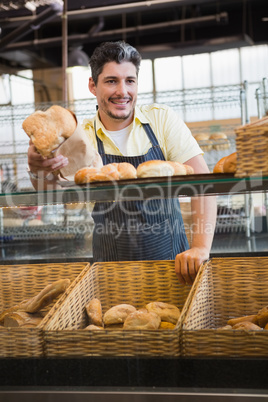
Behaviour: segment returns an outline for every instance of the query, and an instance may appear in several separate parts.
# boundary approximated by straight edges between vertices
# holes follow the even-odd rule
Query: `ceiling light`
[[[29,1],[28,0],[25,4],[25,9],[26,7],[29,11],[34,12],[36,11],[36,6],[33,2]]]

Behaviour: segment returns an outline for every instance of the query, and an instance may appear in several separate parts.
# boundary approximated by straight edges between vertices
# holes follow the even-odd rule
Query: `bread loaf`
[[[135,307],[129,304],[121,304],[114,306],[107,310],[103,317],[103,322],[105,326],[108,325],[124,323],[125,320],[128,315],[133,312],[137,310]]]
[[[103,326],[102,317],[102,308],[100,300],[97,298],[93,298],[92,300],[87,303],[85,307],[87,315],[89,320],[89,324],[93,324],[93,325],[101,327]]]
[[[127,316],[124,322],[123,329],[141,330],[150,329],[154,330],[159,328],[161,321],[160,317],[157,314],[148,312],[147,310],[146,312],[139,310],[141,311],[135,311]]]
[[[53,151],[59,147],[62,143],[74,133],[77,125],[77,121],[75,115],[70,111],[58,105],[54,105],[45,111],[36,111],[25,119],[22,124],[23,129],[31,139],[37,150],[43,157],[51,157]]]
[[[153,312],[160,316],[162,322],[163,321],[169,322],[175,324],[176,324],[180,316],[180,310],[174,305],[168,303],[160,302],[151,302],[146,305],[146,308],[149,312]]]

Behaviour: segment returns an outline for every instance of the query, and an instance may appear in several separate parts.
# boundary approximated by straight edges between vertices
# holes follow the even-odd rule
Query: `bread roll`
[[[259,326],[263,328],[267,325],[268,321],[268,306],[267,306],[263,308],[257,313],[257,322]]]
[[[114,306],[107,310],[103,317],[103,322],[105,326],[108,325],[124,323],[125,320],[129,314],[137,310],[136,309],[135,307],[129,304],[120,304],[115,306]]]
[[[178,162],[174,161],[168,161],[169,164],[174,168],[174,172],[173,175],[186,175],[187,173],[187,171],[186,166]]]
[[[232,326],[230,325],[226,325],[222,327],[217,328],[220,330],[227,330],[232,329]]]
[[[195,140],[196,140],[204,152],[208,152],[212,150],[212,142],[210,139],[210,135],[206,133],[200,133],[195,135],[194,136]]]
[[[173,330],[175,328],[175,324],[169,322],[161,321],[161,323],[159,329],[166,330]]]
[[[90,179],[99,172],[99,169],[97,168],[89,167],[85,167],[80,169],[75,173],[74,180],[76,184],[84,184],[89,183],[94,180]]]
[[[105,325],[105,330],[119,330],[117,329],[122,330],[123,328],[123,324],[125,323],[117,323],[119,324],[115,324]]]
[[[93,298],[92,300],[87,303],[85,307],[87,315],[89,319],[89,324],[93,324],[96,326],[103,326],[102,317],[102,308],[100,300],[97,298]]]
[[[27,135],[30,137],[38,152],[45,157],[51,157],[53,151],[57,148],[68,138],[74,133],[77,125],[77,121],[75,115],[70,111],[58,105],[54,105],[45,111],[37,111],[30,115],[23,121],[22,126]]]
[[[131,164],[126,162],[120,163],[113,163],[105,165],[99,169],[90,167],[85,167],[78,170],[74,176],[74,180],[76,184],[83,184],[102,181],[108,181],[128,179],[135,179],[137,176],[137,172],[135,167]]]
[[[88,325],[85,329],[86,330],[103,330],[105,329],[101,326],[99,326],[92,324]]]
[[[213,173],[224,173],[223,169],[223,165],[226,158],[226,156],[222,158],[216,163],[215,167],[214,165]]]
[[[19,310],[20,308],[20,304],[16,304],[18,305],[15,305],[9,308],[4,310],[0,315],[0,324],[3,324],[4,322],[4,318],[5,320],[6,315],[8,315]]]
[[[236,172],[237,164],[237,153],[235,152],[226,157],[223,163],[223,169],[224,173],[234,173]]]
[[[233,329],[246,330],[252,330],[257,331],[255,330],[259,330],[263,329],[259,326],[251,322],[245,321],[243,321],[236,324],[231,328]]]
[[[186,169],[186,173],[187,175],[191,175],[194,174],[194,170],[192,166],[185,164],[184,165]]]
[[[233,326],[239,323],[244,321],[251,322],[255,324],[258,324],[257,316],[256,314],[254,315],[249,315],[236,318],[231,319],[227,321],[227,324]]]
[[[119,180],[119,173],[116,164],[106,164],[108,165],[104,165],[96,174],[91,177],[91,181],[108,181]]]
[[[138,178],[137,177],[137,171],[135,167],[131,164],[127,162],[123,162],[119,163],[112,163],[112,165],[116,167],[118,171],[119,175],[119,180],[132,179]]]
[[[218,150],[222,150],[229,149],[230,147],[230,142],[228,139],[228,138],[225,133],[219,132],[217,132],[210,135],[209,139],[213,141],[213,149]]]
[[[137,178],[155,177],[170,176],[174,175],[174,168],[168,161],[156,160],[150,160],[152,161],[147,161],[140,164],[137,168]]]
[[[161,321],[161,320],[158,314],[147,312],[149,311],[143,312],[145,311],[133,311],[135,312],[129,314],[126,318],[123,327],[123,329],[141,330],[151,329],[155,330],[159,328]]]
[[[152,302],[148,304],[147,303],[146,308],[149,312],[153,312],[160,316],[162,322],[163,321],[169,322],[175,324],[176,324],[180,316],[180,310],[174,305],[162,302]]]

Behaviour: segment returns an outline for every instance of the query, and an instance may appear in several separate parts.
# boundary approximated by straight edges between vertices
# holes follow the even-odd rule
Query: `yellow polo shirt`
[[[195,156],[203,153],[187,126],[180,117],[173,109],[166,105],[158,104],[152,104],[150,105],[136,106],[135,111],[133,126],[128,139],[127,146],[127,156],[136,156],[146,154],[152,145],[141,123],[149,123],[157,139],[166,160],[175,161],[183,163]],[[97,143],[94,128],[94,121],[96,118],[96,129],[98,137],[103,141],[104,145],[105,154],[122,155],[122,154],[115,144],[107,131],[102,124],[97,115],[92,118],[84,120],[82,126],[92,142],[92,146],[97,150]]]

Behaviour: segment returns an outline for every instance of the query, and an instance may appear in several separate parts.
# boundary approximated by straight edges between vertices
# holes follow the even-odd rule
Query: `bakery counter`
[[[0,400],[7,402],[20,401],[35,402],[47,401],[52,402],[61,400],[78,402],[91,401],[143,402],[160,401],[204,402],[217,401],[221,402],[230,401],[245,401],[268,400],[268,384],[267,380],[268,364],[268,359],[214,358],[168,358],[146,358],[148,359],[121,357],[123,358],[35,359],[0,359],[1,382],[0,391]]]
[[[12,193],[2,193],[0,196],[0,205],[3,207],[13,207],[15,201],[17,206],[36,206],[58,204],[66,204],[92,202],[140,200],[139,201],[155,198],[159,199],[181,197],[185,196],[190,197],[199,195],[232,194],[242,194],[268,190],[268,176],[260,177],[256,176],[241,178],[234,177],[234,174],[200,174],[198,175],[175,176],[156,178],[124,180],[112,182],[100,182],[88,185],[84,185],[78,186],[71,182],[63,182],[60,189],[52,191],[35,191]]]

